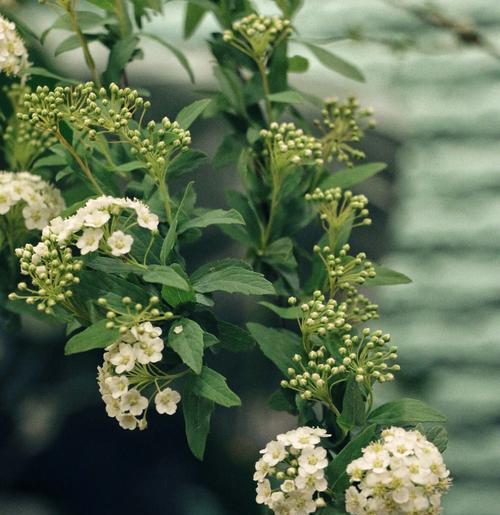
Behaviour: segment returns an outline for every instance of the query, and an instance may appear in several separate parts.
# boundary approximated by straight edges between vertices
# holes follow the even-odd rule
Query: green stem
[[[59,142],[65,147],[75,160],[87,178],[91,183],[96,191],[100,194],[104,194],[104,192],[97,182],[88,166],[86,165],[73,147],[64,137],[57,128],[56,135]]]
[[[123,39],[128,36],[130,30],[130,26],[128,18],[123,1],[124,0],[114,0],[114,6],[116,15],[119,23],[121,38]]]
[[[273,121],[271,100],[269,100],[270,90],[267,72],[266,71],[265,62],[260,58],[256,60],[256,61],[261,79],[265,97],[266,116],[269,124]]]
[[[84,56],[86,64],[90,71],[94,81],[97,87],[101,87],[101,83],[100,79],[95,62],[91,54],[86,37],[85,36],[79,26],[76,11],[74,10],[72,2],[68,2],[63,4],[68,14],[73,32],[75,33],[79,40]]]

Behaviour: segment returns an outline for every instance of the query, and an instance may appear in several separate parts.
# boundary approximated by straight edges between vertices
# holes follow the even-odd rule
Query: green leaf
[[[104,348],[116,342],[119,338],[120,334],[118,329],[106,329],[107,319],[103,319],[98,322],[88,327],[75,335],[66,343],[65,350],[65,354],[68,355],[79,353],[98,348]]]
[[[304,97],[297,91],[292,90],[284,91],[267,95],[267,98],[272,102],[283,103],[296,104],[300,104],[305,102]]]
[[[418,423],[433,422],[437,422],[442,423],[446,422],[446,417],[438,411],[421,401],[409,398],[402,399],[386,403],[372,411],[368,417],[368,422],[375,423],[385,426],[394,425],[413,425]]]
[[[448,444],[448,434],[446,428],[440,425],[436,425],[429,427],[427,427],[419,423],[415,428],[415,429],[422,433],[427,439],[436,446],[442,454],[446,449]]]
[[[182,398],[182,406],[185,424],[186,436],[190,450],[197,459],[202,460],[204,455],[208,435],[210,427],[211,416],[214,408],[214,402],[199,396],[194,393],[189,389],[185,389]]]
[[[135,160],[133,161],[129,161],[120,165],[116,166],[115,171],[124,173],[134,171],[140,169],[146,168],[146,164],[141,161]]]
[[[140,275],[144,274],[145,269],[133,264],[125,263],[117,259],[106,257],[101,256],[97,256],[87,263],[85,264],[90,268],[104,272],[113,274],[114,273],[120,274],[133,273]]]
[[[337,420],[338,425],[347,432],[351,431],[356,426],[360,426],[364,425],[366,416],[365,411],[365,404],[362,393],[358,384],[352,377],[347,382],[342,404],[343,408],[341,415]]]
[[[176,271],[171,266],[159,265],[150,265],[147,272],[144,273],[143,278],[146,282],[155,283],[177,288],[183,290],[190,290],[190,287],[187,281]]]
[[[180,226],[178,232],[179,234],[189,229],[196,228],[204,228],[213,225],[226,225],[239,224],[244,225],[245,223],[241,215],[236,210],[232,209],[226,211],[222,209],[209,210],[203,214],[185,222]]]
[[[267,405],[272,409],[276,411],[285,411],[293,415],[297,415],[297,409],[295,401],[295,393],[289,389],[285,389],[281,387],[273,393],[268,400]]]
[[[123,71],[131,59],[137,47],[139,40],[138,36],[132,35],[127,38],[118,40],[113,46],[109,54],[107,67],[104,74],[105,76],[106,82],[119,82]]]
[[[30,67],[25,70],[24,75],[37,76],[58,80],[58,81],[69,84],[78,84],[79,82],[73,79],[68,78],[49,71],[44,68],[40,67]]]
[[[183,129],[188,129],[192,124],[203,112],[208,106],[211,103],[212,99],[202,99],[196,101],[189,105],[183,108],[178,114],[176,120]]]
[[[184,38],[189,39],[194,33],[200,24],[204,17],[207,11],[205,7],[188,2],[186,8],[186,12],[184,24]]]
[[[218,334],[220,341],[221,347],[232,352],[244,352],[249,351],[255,348],[256,342],[248,332],[240,327],[225,321],[218,321],[217,328],[218,326]]]
[[[163,286],[161,293],[162,293],[162,297],[168,304],[174,308],[180,305],[196,301],[196,296],[194,291],[191,287],[188,291],[168,286]],[[173,263],[171,266],[175,271],[185,279],[188,280],[188,277],[186,273],[179,264]]]
[[[75,49],[80,48],[80,38],[76,35],[71,35],[59,44],[54,51],[54,54],[56,57],[61,54]]]
[[[168,338],[168,345],[179,355],[183,362],[197,374],[200,374],[202,370],[204,346],[203,335],[203,330],[195,321],[185,318],[181,318],[180,320],[173,323],[170,330]]]
[[[183,152],[176,157],[168,166],[167,173],[169,179],[181,177],[181,176],[194,171],[208,162],[206,154],[200,151],[190,149]]]
[[[170,226],[161,247],[160,258],[161,263],[165,265],[170,254],[175,244],[177,237],[177,217],[175,217]]]
[[[331,175],[324,180],[321,184],[322,189],[338,187],[345,189],[350,188],[355,185],[360,183],[380,172],[386,169],[387,165],[384,163],[377,162],[375,163],[370,163],[342,170]]]
[[[256,323],[248,323],[247,327],[259,346],[264,355],[280,369],[282,373],[286,374],[288,368],[293,366],[292,357],[296,354],[302,354],[303,350],[300,339],[295,333],[282,329],[280,330],[266,327]]]
[[[228,386],[226,382],[226,378],[217,372],[204,365],[201,374],[194,378],[193,383],[193,392],[218,404],[225,407],[241,406],[241,400]]]
[[[308,42],[301,41],[315,56],[324,66],[346,77],[359,82],[365,82],[365,79],[361,71],[353,65],[329,51],[323,48]]]
[[[211,263],[200,268],[191,277],[192,285],[197,292],[206,293],[217,291],[222,291],[230,293],[237,293],[251,295],[260,295],[275,294],[274,286],[261,274],[253,271],[244,263],[234,260],[229,259]]]
[[[277,306],[269,302],[262,301],[258,303],[263,306],[272,311],[279,316],[284,319],[295,320],[300,317],[302,313],[299,306],[283,307]]]
[[[288,58],[288,71],[291,73],[301,73],[306,72],[309,68],[309,63],[308,59],[299,55],[295,55]]]
[[[113,0],[87,0],[88,2],[108,11],[114,11],[115,6],[114,5]]]
[[[142,32],[141,35],[153,40],[159,43],[169,50],[176,57],[178,61],[188,74],[191,82],[194,83],[195,81],[194,75],[191,67],[188,60],[182,51],[172,45],[160,37],[152,33],[148,33]],[[186,126],[182,128],[187,128]]]
[[[398,272],[386,267],[375,265],[376,276],[372,278],[367,278],[364,284],[365,287],[372,286],[378,286],[393,285],[408,284],[412,282],[412,281],[409,277],[402,273]]]
[[[326,475],[329,481],[330,488],[336,492],[344,492],[349,483],[346,471],[347,466],[355,459],[361,456],[363,448],[367,446],[374,438],[376,433],[376,424],[372,424],[363,430],[344,447],[330,463],[326,470]]]

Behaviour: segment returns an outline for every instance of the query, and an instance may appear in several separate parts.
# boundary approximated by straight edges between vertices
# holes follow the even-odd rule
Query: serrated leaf
[[[257,342],[264,355],[270,360],[280,369],[282,373],[286,374],[289,367],[293,366],[292,357],[296,354],[302,354],[303,350],[300,339],[296,334],[286,330],[280,330],[266,327],[256,323],[248,323],[247,327],[253,337]]]
[[[375,423],[386,426],[393,425],[410,425],[420,423],[433,422],[446,423],[446,417],[432,407],[421,401],[409,398],[405,398],[398,400],[389,402],[373,410],[368,417],[368,422]]]
[[[376,276],[372,278],[367,278],[364,284],[365,287],[372,286],[384,286],[393,285],[408,284],[412,282],[410,278],[404,274],[393,270],[387,267],[375,265]]]
[[[341,416],[337,418],[337,423],[346,433],[351,431],[356,426],[360,426],[364,425],[366,416],[365,407],[365,403],[358,383],[351,377],[347,382],[342,405],[343,407]]]
[[[65,354],[69,355],[77,353],[85,352],[89,350],[100,348],[104,348],[114,343],[119,339],[120,335],[118,328],[110,329],[105,328],[108,321],[107,319],[103,319],[75,335],[66,343],[65,350]]]
[[[350,188],[364,181],[382,171],[386,169],[387,165],[385,163],[378,162],[374,163],[370,163],[354,167],[341,170],[331,175],[321,182],[321,189],[338,187],[345,189]]]
[[[446,449],[448,444],[448,434],[446,428],[440,425],[430,426],[432,427],[426,427],[422,424],[418,424],[415,429],[422,433],[428,440],[436,446],[442,454]]]
[[[328,50],[325,49],[314,44],[302,41],[302,42],[315,56],[324,66],[346,77],[359,82],[365,82],[364,76],[359,69],[349,62],[341,58]]]
[[[170,330],[168,338],[168,344],[180,357],[187,366],[197,374],[200,374],[202,370],[204,346],[203,331],[199,324],[192,320],[185,318],[181,318],[180,320],[173,323]]]
[[[195,81],[194,75],[188,60],[182,51],[172,45],[171,44],[155,34],[151,33],[142,32],[141,35],[153,40],[159,43],[169,50],[175,57],[188,74],[190,80],[193,84]]]
[[[131,59],[136,49],[140,39],[136,35],[131,35],[126,38],[118,40],[113,46],[109,54],[107,67],[104,73],[107,82],[119,82],[121,74]]]
[[[216,210],[211,210],[201,215],[184,222],[179,228],[178,232],[179,234],[189,229],[196,228],[204,228],[213,225],[230,225],[237,224],[244,225],[245,223],[241,215],[236,210],[232,209],[227,211],[222,209],[214,209]]]
[[[176,271],[171,266],[159,265],[150,265],[145,273],[144,272],[143,278],[146,282],[155,283],[173,287],[183,290],[190,290],[190,287],[187,281]]]
[[[189,105],[183,108],[178,114],[176,120],[183,129],[188,129],[197,118],[199,117],[212,101],[212,99],[202,99],[196,101]]]
[[[221,291],[233,293],[261,295],[274,294],[275,292],[273,285],[262,274],[252,271],[246,264],[242,264],[236,260],[223,260],[203,266],[195,272],[191,278],[192,284],[194,288],[197,292],[206,293],[217,291]]]
[[[190,450],[197,459],[202,460],[204,455],[208,433],[209,433],[211,416],[214,408],[214,403],[207,399],[197,395],[187,388],[183,393],[182,400],[182,406],[185,424],[186,436]]]
[[[225,407],[233,407],[241,405],[241,400],[228,386],[226,382],[226,378],[217,372],[204,365],[201,374],[194,378],[193,383],[192,391],[197,394]]]
[[[249,351],[255,348],[256,342],[248,332],[239,326],[223,321],[218,321],[217,325],[218,329],[218,333],[221,345],[223,349],[233,352],[244,352]]]

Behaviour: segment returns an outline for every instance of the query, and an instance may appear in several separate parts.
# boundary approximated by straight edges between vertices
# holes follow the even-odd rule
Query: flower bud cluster
[[[263,154],[269,159],[271,170],[282,171],[294,166],[309,165],[319,165],[323,164],[321,143],[313,137],[306,135],[302,129],[297,129],[293,123],[284,123],[280,124],[272,122],[269,129],[260,130],[260,134],[264,141],[265,147]]]
[[[237,48],[246,54],[257,60],[266,60],[271,55],[274,48],[284,39],[292,33],[291,23],[288,19],[284,19],[278,16],[263,16],[253,13],[233,23],[232,30],[226,30],[223,34],[223,40]]]
[[[169,311],[162,313],[158,307],[160,300],[157,296],[150,297],[147,305],[135,302],[131,298],[127,296],[122,298],[120,302],[113,301],[113,304],[103,297],[97,299],[97,304],[106,310],[106,318],[108,321],[106,325],[107,329],[119,328],[120,333],[124,334],[139,326],[145,322],[156,322],[171,319],[174,315]]]
[[[59,245],[54,239],[45,237],[36,245],[27,244],[22,248],[16,249],[16,254],[20,261],[20,268],[21,274],[30,277],[31,285],[24,282],[18,283],[18,289],[22,294],[12,293],[8,296],[10,300],[24,300],[28,304],[37,304],[37,309],[48,314],[53,314],[53,308],[57,303],[68,303],[73,295],[72,286],[80,282],[78,275],[83,263],[74,257],[71,248],[64,245]]]
[[[157,234],[158,217],[149,210],[148,206],[138,200],[102,196],[95,199],[91,199],[73,215],[66,218],[56,217],[42,230],[42,240],[36,247],[28,246],[16,250],[16,255],[20,258],[21,273],[31,277],[32,285],[30,289],[22,282],[19,289],[28,292],[28,297],[11,293],[11,299],[25,298],[28,303],[40,302],[38,309],[45,310],[73,295],[69,287],[79,281],[74,272],[81,269],[83,262],[74,258],[72,246],[76,246],[82,255],[97,251],[110,256],[127,259],[134,240],[132,236],[123,232],[137,225]]]
[[[321,346],[319,349],[310,351],[307,355],[307,362],[301,355],[297,354],[293,356],[294,368],[290,367],[287,372],[290,379],[281,381],[281,386],[298,392],[301,398],[305,400],[314,400],[328,404],[330,401],[330,381],[333,375],[333,371],[338,361],[331,357],[325,346]]]
[[[316,334],[319,336],[323,336],[332,331],[346,332],[351,330],[352,326],[346,322],[347,313],[346,312],[346,304],[342,303],[339,305],[337,301],[331,298],[326,302],[325,295],[318,290],[313,293],[313,298],[307,302],[302,303],[300,307],[302,314],[302,319],[300,323],[300,328],[303,335],[309,335]]]
[[[364,328],[359,336],[347,334],[342,336],[342,342],[338,349],[338,352],[340,357],[337,363],[332,369],[332,375],[344,375],[353,376],[357,382],[364,383],[370,387],[372,383],[376,381],[382,383],[388,382],[394,380],[394,373],[400,370],[400,365],[390,363],[397,359],[398,355],[396,346],[388,346],[392,336],[388,334],[384,334],[379,330],[373,332],[368,328]]]
[[[329,436],[324,429],[304,426],[277,436],[276,440],[269,442],[265,448],[260,451],[262,457],[256,462],[254,479],[257,483],[257,503],[266,505],[276,514],[306,515],[314,512],[319,508],[325,506],[325,502],[320,493],[327,491],[328,485],[325,476],[325,469],[328,464],[328,455],[326,449],[320,445],[321,439]]]
[[[367,208],[368,200],[366,196],[361,194],[355,195],[349,190],[343,191],[340,187],[323,190],[317,188],[312,192],[305,195],[306,201],[311,202],[319,214],[325,231],[328,233],[331,246],[335,245],[343,227],[349,224],[353,227],[366,226],[371,225],[372,221],[369,217],[369,212]]]
[[[353,160],[363,159],[366,156],[364,152],[351,146],[352,143],[358,143],[363,137],[366,129],[375,127],[375,120],[372,118],[373,112],[372,108],[361,109],[357,100],[355,97],[349,97],[345,103],[340,102],[335,98],[326,100],[325,105],[322,111],[322,121],[315,120],[315,124],[321,129],[324,134],[322,138],[324,157],[325,160],[332,161],[334,158],[348,166],[353,166]]]
[[[10,212],[12,216],[22,218],[25,226],[28,230],[39,229],[43,229],[51,219],[58,215],[65,207],[64,201],[58,189],[43,180],[40,176],[25,172],[20,172],[16,173],[0,171],[0,215],[5,215]]]
[[[29,65],[27,50],[23,41],[16,31],[16,26],[14,22],[8,20],[0,15],[0,72],[4,72],[6,75],[19,76]]]
[[[162,360],[164,347],[164,343],[161,337],[162,329],[148,322],[144,322],[133,327],[120,336],[119,340],[105,349],[103,366],[98,367],[97,379],[100,391],[108,416],[115,418],[123,429],[133,430],[137,428],[142,430],[147,427],[147,411],[153,396],[156,409],[158,413],[172,415],[176,412],[178,403],[181,397],[179,393],[167,386],[176,376],[170,376],[154,365]]]
[[[35,129],[29,121],[26,121],[17,116],[12,116],[8,121],[3,136],[6,158],[13,169],[30,169],[34,161],[43,154],[44,151],[56,143],[54,136],[47,132],[41,132]],[[9,87],[4,87],[4,93],[9,100],[13,108],[14,113],[23,112],[23,99],[25,94],[30,93],[30,88],[24,85],[18,84],[14,84]]]
[[[352,324],[366,322],[370,320],[379,318],[378,305],[373,303],[365,296],[353,289],[346,292],[346,297],[342,304],[346,304],[347,320]]]
[[[442,455],[433,443],[429,442],[419,431],[394,427],[382,431],[381,439],[364,448],[362,456],[348,465],[347,472],[353,485],[346,492],[346,511],[353,515],[383,514],[392,515],[408,514],[419,515],[436,515],[442,512],[441,505],[441,496],[448,490],[451,483],[449,471],[444,463]]]
[[[338,256],[332,253],[331,249],[328,245],[322,248],[316,245],[313,250],[321,257],[326,269],[330,288],[330,295],[333,296],[339,289],[348,292],[354,292],[357,286],[363,285],[368,278],[372,278],[376,276],[375,269],[371,261],[367,260],[365,252],[360,252],[353,257],[348,255],[350,248],[350,244],[344,244],[338,254]]]
[[[132,154],[145,163],[150,174],[157,179],[163,176],[169,162],[177,152],[187,150],[191,142],[190,132],[181,128],[178,122],[171,122],[166,116],[160,124],[150,120],[145,129],[140,126],[146,110],[150,107],[150,102],[140,97],[137,91],[130,88],[119,88],[114,82],[107,88],[96,89],[94,83],[89,82],[73,87],[63,87],[59,86],[52,90],[47,87],[38,87],[34,93],[25,95],[24,105],[26,112],[18,114],[22,120],[28,120],[40,131],[58,132],[61,119],[85,133],[90,141],[100,138],[117,138],[131,147]],[[138,126],[133,120],[135,113],[140,113]]]

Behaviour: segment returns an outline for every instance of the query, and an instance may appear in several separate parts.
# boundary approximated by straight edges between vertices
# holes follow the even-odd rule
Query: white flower
[[[176,391],[168,387],[156,394],[155,399],[155,404],[157,412],[161,414],[165,414],[172,415],[176,412],[178,403],[181,399],[180,394]]]
[[[123,372],[130,371],[134,368],[136,359],[134,350],[132,346],[128,344],[124,343],[120,343],[117,349],[110,354],[109,361],[111,363],[116,367],[115,370],[117,374],[122,374]]]
[[[129,383],[128,378],[124,375],[120,375],[118,376],[111,376],[106,378],[104,382],[108,388],[111,395],[114,399],[117,399],[123,395],[127,392]]]
[[[28,54],[23,41],[17,33],[15,24],[0,15],[0,70],[7,74],[17,76],[28,67]]]
[[[346,509],[348,513],[356,515],[373,514],[398,515],[404,513],[419,515],[436,514],[440,513],[440,497],[449,487],[449,472],[444,465],[441,455],[436,447],[417,431],[408,431],[401,428],[393,427],[383,431],[381,439],[363,449],[363,455],[348,465],[347,472],[353,485],[346,491]]]
[[[162,357],[162,351],[164,348],[164,341],[160,338],[156,338],[152,339],[148,338],[140,341],[134,344],[134,350],[137,362],[142,364],[155,363],[161,361]]]
[[[327,467],[328,463],[326,450],[321,447],[316,448],[306,447],[302,452],[298,460],[299,465],[301,470],[308,474],[315,474],[317,471]]]
[[[101,210],[95,210],[85,215],[84,220],[84,225],[88,227],[98,228],[103,226],[109,221],[110,217],[109,212]]]
[[[256,472],[255,472],[253,477],[254,481],[262,481],[267,476],[270,471],[272,467],[270,466],[268,462],[267,462],[262,459],[261,459],[256,462],[255,468]]]
[[[99,246],[100,241],[103,236],[103,229],[86,229],[77,241],[76,245],[80,250],[82,255],[84,255],[97,250]]]
[[[105,403],[105,408],[107,413],[109,417],[115,418],[122,414],[122,411],[119,399],[113,397],[112,395],[107,394],[102,396],[102,398]]]
[[[138,225],[151,231],[156,231],[158,226],[159,220],[157,215],[150,212],[148,206],[142,205],[136,208],[137,217],[137,221]]]
[[[256,490],[257,494],[256,501],[259,504],[268,504],[271,498],[272,490],[270,482],[266,478],[266,480],[260,482],[257,486]]]
[[[129,253],[134,240],[132,236],[126,234],[119,230],[112,233],[110,237],[107,239],[107,243],[111,249],[111,254],[114,256],[119,256]]]
[[[323,470],[319,470],[312,474],[305,474],[302,468],[299,471],[299,475],[296,477],[295,482],[297,488],[307,490],[315,490],[321,492],[326,490],[328,486],[327,482],[325,478]]]
[[[138,420],[133,415],[127,414],[121,414],[116,417],[119,423],[120,427],[124,428],[122,429],[132,430],[136,429],[138,425]]]
[[[147,407],[148,405],[148,399],[140,394],[140,392],[136,389],[131,389],[122,396],[120,400],[120,406],[123,412],[128,412],[132,415],[136,416],[140,416]]]
[[[260,451],[263,455],[262,459],[270,465],[273,466],[283,460],[288,454],[284,444],[280,442],[276,441],[270,441],[264,449]]]

